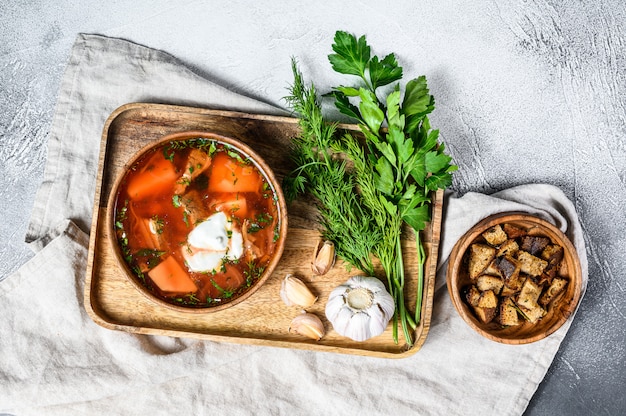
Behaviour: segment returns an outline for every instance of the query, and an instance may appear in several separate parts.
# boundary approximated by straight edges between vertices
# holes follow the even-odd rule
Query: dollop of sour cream
[[[232,228],[232,221],[222,212],[217,212],[197,225],[189,234],[187,240],[188,246],[182,248],[182,252],[188,267],[191,271],[198,272],[210,272],[218,270],[222,265],[224,259],[229,260],[234,260],[241,257],[244,249],[243,244],[243,238],[242,233]]]

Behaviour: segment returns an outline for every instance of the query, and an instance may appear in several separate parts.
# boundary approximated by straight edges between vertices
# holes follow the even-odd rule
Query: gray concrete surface
[[[119,37],[169,52],[199,72],[232,89],[283,107],[282,99],[291,80],[289,57],[298,56],[303,72],[323,90],[345,81],[332,73],[326,59],[336,29],[366,35],[378,54],[396,53],[408,79],[425,73],[438,103],[432,120],[460,168],[452,187],[459,192],[476,191],[490,193],[516,184],[542,182],[560,186],[575,204],[585,232],[589,262],[589,285],[572,328],[525,414],[532,415],[618,415],[626,413],[626,191],[626,6],[621,0],[468,2],[464,4],[450,1],[395,2],[394,6],[362,1],[323,6],[283,1],[232,2],[170,1],[94,2],[20,0],[0,4],[0,271],[0,278],[5,278],[34,255],[23,241],[35,193],[42,178],[46,155],[46,141],[59,84],[72,43],[79,32]]]

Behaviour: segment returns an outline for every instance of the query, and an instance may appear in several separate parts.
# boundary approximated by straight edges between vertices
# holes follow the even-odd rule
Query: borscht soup
[[[248,148],[230,139],[210,136],[167,140],[151,147],[133,161],[122,178],[118,180],[115,191],[112,218],[119,254],[136,283],[158,299],[172,305],[194,309],[206,308],[215,309],[249,295],[270,266],[276,263],[283,249],[278,243],[286,226],[281,219],[282,196],[268,178],[271,174]]]

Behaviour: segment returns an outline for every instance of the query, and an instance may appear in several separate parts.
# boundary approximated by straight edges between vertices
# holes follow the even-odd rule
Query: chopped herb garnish
[[[162,234],[163,232],[165,223],[163,219],[159,217],[155,214],[151,219],[152,219],[155,229],[156,234]]]
[[[175,161],[174,160],[175,150],[170,147],[168,147],[163,149],[163,154],[165,159],[170,161],[171,162]]]
[[[229,298],[233,296],[234,292],[235,291],[229,290],[227,290],[222,288],[216,283],[214,279],[212,279],[210,280],[212,285],[221,292],[224,298]]]
[[[116,213],[116,227],[120,229],[124,229],[122,224],[127,218],[129,200],[127,198],[124,202],[124,206]]]
[[[272,222],[273,220],[273,216],[272,216],[268,213],[259,213],[256,217],[256,219],[259,223],[264,224],[268,224]]]
[[[247,269],[243,272],[246,279],[246,287],[250,287],[254,282],[260,278],[266,268],[255,265],[257,264],[253,261],[249,261],[247,265]]]
[[[177,183],[183,185],[188,185],[192,182],[191,181],[188,177],[181,177],[178,181]]]
[[[174,141],[170,142],[164,151],[166,151],[174,153],[175,150],[180,150],[190,148],[194,148],[202,150],[206,152],[210,155],[215,151],[215,142],[213,139],[201,138],[194,138],[190,139]]]
[[[161,256],[167,252],[153,249],[143,248],[145,249],[141,249],[135,253],[138,256],[154,256],[158,257]]]
[[[161,257],[167,252],[158,250],[145,248],[140,250],[135,253],[135,257],[143,258],[140,262],[145,262],[149,269],[153,268],[160,263]],[[136,259],[139,260],[141,259]]]
[[[134,266],[132,270],[141,280],[145,285],[146,282],[144,274],[139,267],[140,266]]]

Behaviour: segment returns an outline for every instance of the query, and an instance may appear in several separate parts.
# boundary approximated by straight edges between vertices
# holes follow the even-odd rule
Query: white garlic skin
[[[387,291],[384,285],[378,278],[366,276],[355,276],[336,288],[330,293],[325,311],[327,319],[331,322],[335,331],[342,335],[357,341],[364,341],[383,333],[392,317],[395,311],[395,303],[393,298]]]
[[[311,265],[313,273],[317,275],[324,275],[334,266],[336,258],[334,242],[326,240],[322,244],[322,241],[318,242],[313,258]]]
[[[291,274],[287,274],[281,283],[280,296],[284,303],[288,306],[300,306],[306,308],[312,306],[318,299],[308,288],[305,283]]]
[[[324,336],[325,332],[324,326],[319,317],[311,313],[304,312],[293,319],[289,328],[289,332],[293,331],[299,334],[315,340],[320,340]]]

